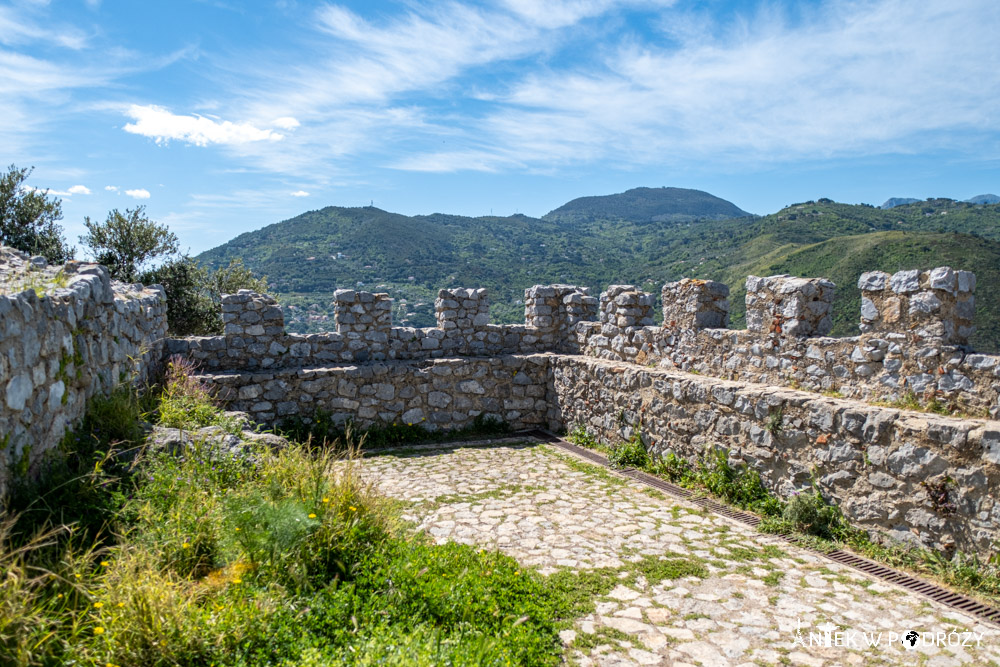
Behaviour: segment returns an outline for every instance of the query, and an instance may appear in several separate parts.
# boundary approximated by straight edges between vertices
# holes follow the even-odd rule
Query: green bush
[[[193,363],[182,357],[175,355],[168,360],[156,409],[158,425],[172,428],[195,429],[213,425],[218,425],[228,428],[236,428],[225,417],[222,410],[215,404],[209,387],[198,381],[194,376],[196,369]]]
[[[642,469],[647,468],[650,463],[650,458],[642,439],[640,427],[635,426],[631,438],[612,447],[608,453],[608,460],[611,465],[618,468],[631,467]]]
[[[828,504],[817,489],[812,489],[808,492],[804,492],[793,495],[785,506],[781,517],[801,532],[825,539],[838,539],[844,537],[849,528],[838,506]]]

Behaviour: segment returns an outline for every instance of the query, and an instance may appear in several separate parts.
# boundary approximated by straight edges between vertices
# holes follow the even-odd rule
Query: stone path
[[[407,503],[406,516],[440,542],[453,541],[496,548],[547,575],[563,568],[602,570],[618,580],[608,594],[596,599],[596,610],[562,633],[568,663],[583,665],[869,665],[1000,665],[1000,632],[969,617],[734,522],[672,498],[550,446],[507,444],[500,446],[405,451],[366,458],[363,470],[385,493]],[[903,647],[903,638],[910,631],[924,633],[913,648]]]

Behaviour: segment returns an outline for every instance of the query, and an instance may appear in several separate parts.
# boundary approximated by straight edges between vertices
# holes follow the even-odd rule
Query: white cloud
[[[310,196],[310,193],[302,190],[299,190],[294,192],[290,193],[292,197],[306,197]]]
[[[73,50],[79,50],[85,48],[88,42],[87,37],[76,28],[69,26],[43,27],[31,20],[24,11],[17,11],[12,7],[0,7],[0,44],[14,45],[25,44],[42,41],[48,44],[53,44]]]
[[[271,124],[278,128],[290,131],[300,126],[299,122],[296,118],[287,116],[274,119]]]
[[[675,0],[570,0],[546,0],[542,2],[535,0],[503,0],[503,4],[509,9],[534,24],[546,28],[557,28],[572,25],[584,19],[600,15],[622,5],[644,5],[666,7],[674,4]]]
[[[75,194],[90,195],[91,193],[90,189],[83,185],[74,185],[68,189],[68,193]]]
[[[149,199],[151,195],[149,191],[145,189],[132,189],[128,190],[125,190],[125,194],[135,199],[141,199],[139,200]]]
[[[110,185],[104,187],[105,192],[106,191],[118,193],[120,189],[116,186]]]
[[[493,107],[485,116],[462,123],[471,152],[452,150],[410,155],[393,166],[424,171],[492,170],[505,163],[541,168],[593,161],[622,166],[712,159],[722,161],[782,161],[958,147],[964,136],[969,151],[983,150],[974,144],[983,133],[1000,131],[1000,118],[993,111],[1000,96],[1000,49],[996,49],[996,30],[1000,23],[1000,4],[990,0],[930,0],[919,3],[891,0],[860,3],[842,0],[793,21],[776,12],[764,13],[726,25],[712,25],[684,40],[685,29],[678,30],[670,44],[625,42],[594,65],[534,70],[491,99]]]
[[[278,141],[285,137],[279,133],[265,129],[261,129],[249,123],[234,123],[230,121],[217,121],[204,116],[190,115],[176,115],[161,107],[153,105],[142,106],[133,104],[124,113],[137,122],[125,124],[123,129],[127,132],[153,138],[159,145],[172,140],[178,140],[200,146],[214,144],[235,145],[260,141]]]

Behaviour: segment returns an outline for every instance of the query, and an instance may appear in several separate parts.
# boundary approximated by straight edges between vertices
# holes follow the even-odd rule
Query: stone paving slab
[[[596,610],[562,633],[568,663],[585,666],[666,665],[915,665],[1000,665],[1000,631],[975,619],[720,516],[705,511],[547,445],[506,443],[498,446],[402,450],[366,458],[362,472],[387,494],[406,503],[404,516],[441,543],[452,541],[495,548],[548,575],[562,568],[620,570],[621,583],[596,601]],[[652,557],[693,564],[703,576],[682,576],[651,583],[632,566]],[[911,631],[921,633],[914,647],[904,646],[904,636]]]

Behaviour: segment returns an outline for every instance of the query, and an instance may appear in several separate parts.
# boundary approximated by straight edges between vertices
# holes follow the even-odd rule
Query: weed
[[[642,439],[640,426],[636,425],[633,429],[632,436],[627,440],[612,447],[608,453],[608,460],[611,465],[618,468],[633,467],[640,469],[644,469],[649,466],[650,458]]]
[[[779,406],[777,410],[773,411],[769,416],[764,429],[773,436],[777,435],[783,430],[783,406]]]

